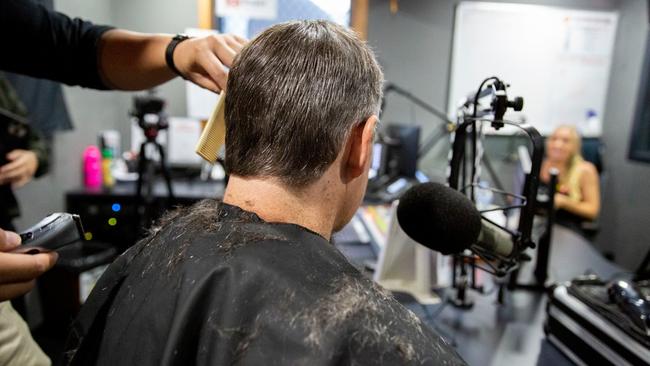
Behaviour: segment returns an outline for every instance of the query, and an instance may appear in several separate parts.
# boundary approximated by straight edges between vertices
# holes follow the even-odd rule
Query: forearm
[[[97,45],[100,38],[110,27],[96,25],[80,19],[72,19],[64,14],[48,10],[43,6],[28,0],[1,0],[0,5],[0,28],[6,36],[3,41],[3,52],[0,58],[0,69],[39,78],[54,80],[68,84],[100,89],[106,89],[97,72]],[[14,36],[15,31],[20,36]]]
[[[170,80],[176,76],[167,66],[165,60],[165,50],[171,40],[172,35],[152,35],[132,32],[119,29],[114,29],[107,32],[102,36],[99,54],[99,69],[105,83],[112,88],[126,90],[139,90],[151,88]]]
[[[599,210],[599,205],[593,202],[581,201],[582,202],[568,201],[560,207],[566,211],[585,218],[589,220],[594,220],[598,216]]]

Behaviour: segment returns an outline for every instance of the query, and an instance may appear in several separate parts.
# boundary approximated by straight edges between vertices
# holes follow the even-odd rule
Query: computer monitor
[[[386,168],[385,173],[392,178],[398,177],[415,178],[417,169],[417,162],[419,146],[420,126],[413,126],[397,124],[390,124],[386,126],[385,134],[388,141],[386,148],[385,164]]]
[[[418,180],[417,163],[420,127],[390,124],[385,127],[383,136],[380,141],[373,146],[373,155],[370,168],[368,188],[365,197],[367,201],[391,202]]]
[[[385,151],[384,144],[380,142],[376,142],[373,146],[371,165],[369,170],[369,174],[368,178],[371,180],[376,178],[384,174],[384,163]]]

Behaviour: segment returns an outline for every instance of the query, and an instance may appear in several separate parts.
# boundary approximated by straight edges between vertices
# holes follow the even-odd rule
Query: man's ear
[[[351,179],[357,178],[364,173],[367,167],[370,162],[375,131],[375,127],[378,121],[377,116],[373,115],[363,122],[357,125],[353,130],[350,136],[349,144],[350,148],[346,164],[348,176]]]

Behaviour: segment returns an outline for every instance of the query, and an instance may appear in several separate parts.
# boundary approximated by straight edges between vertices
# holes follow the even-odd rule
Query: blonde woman
[[[556,219],[558,223],[579,228],[581,222],[593,220],[597,218],[600,208],[600,191],[598,173],[594,165],[582,158],[581,153],[581,139],[575,127],[563,125],[557,128],[548,138],[546,142],[546,157],[543,163],[540,176],[542,183],[548,185],[550,178],[550,171],[553,167],[559,171],[555,197],[555,206],[557,210]]]

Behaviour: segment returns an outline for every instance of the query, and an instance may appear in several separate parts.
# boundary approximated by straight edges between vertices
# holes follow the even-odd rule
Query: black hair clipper
[[[77,215],[66,213],[53,213],[42,220],[24,232],[20,234],[23,244],[12,250],[13,253],[18,253],[35,254],[43,252],[50,252],[74,243],[82,239],[84,232],[80,217]]]

